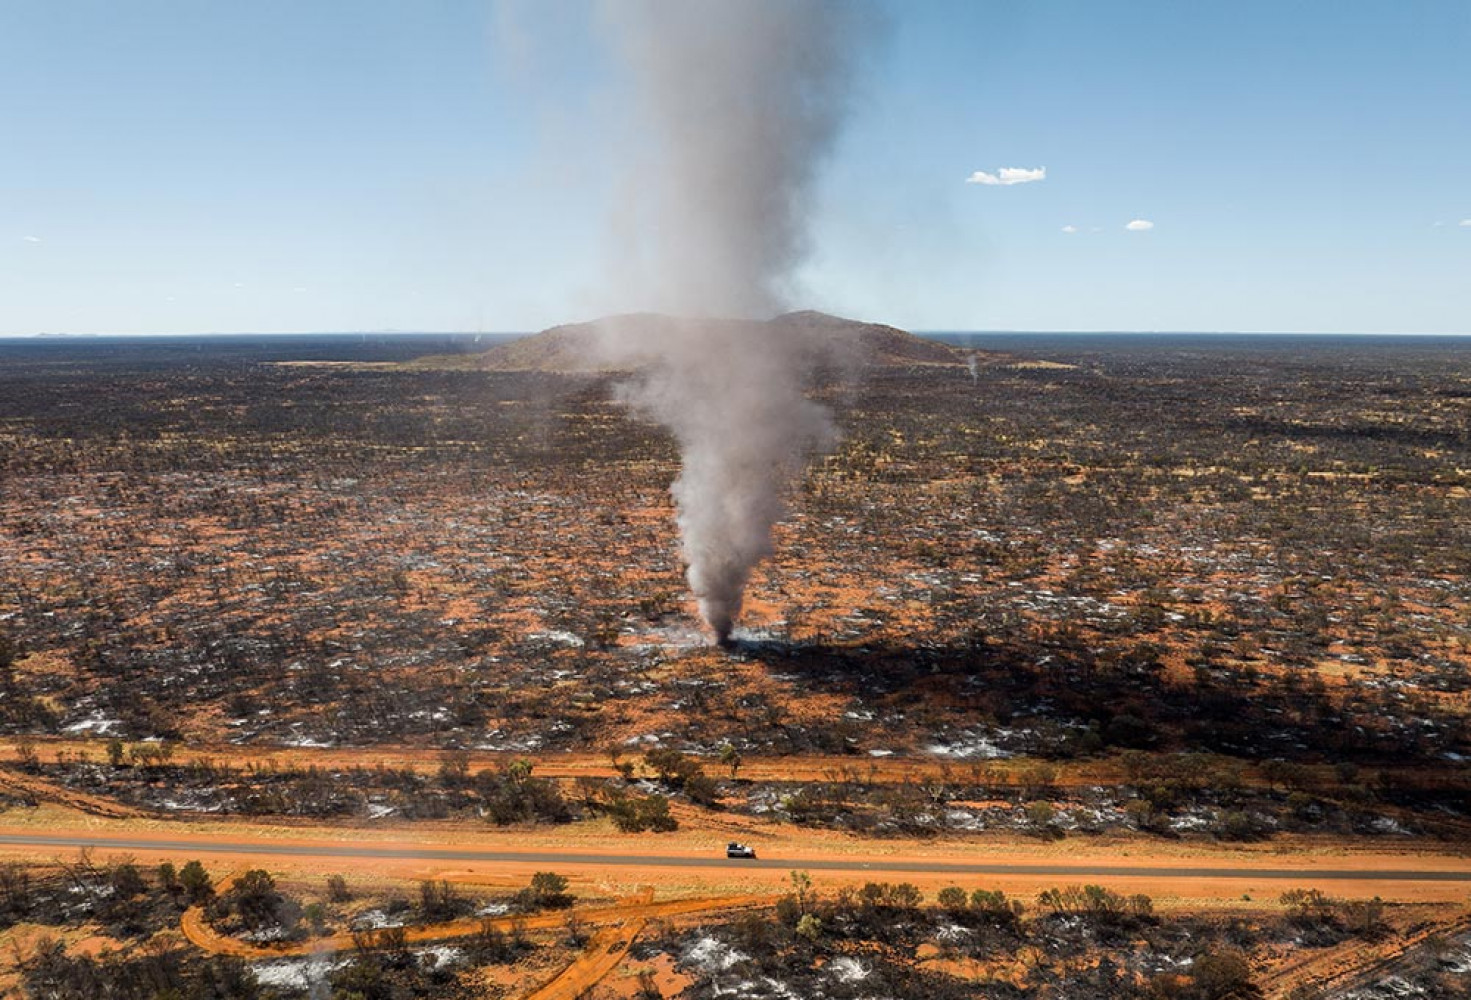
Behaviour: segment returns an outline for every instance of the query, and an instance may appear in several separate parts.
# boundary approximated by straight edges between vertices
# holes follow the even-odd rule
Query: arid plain
[[[615,375],[527,370],[397,340],[0,346],[0,858],[0,988],[22,996],[607,996],[1362,997],[1393,976],[1436,998],[1468,989],[1471,658],[1471,354],[1442,342],[1085,338],[882,356],[825,374],[813,392],[837,414],[843,441],[798,483],[729,650],[712,645],[687,601],[668,487],[678,468],[672,442],[609,399]],[[728,841],[754,846],[757,864],[724,859]]]

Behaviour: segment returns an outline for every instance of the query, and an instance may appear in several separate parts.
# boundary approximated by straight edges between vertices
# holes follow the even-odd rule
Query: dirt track
[[[626,920],[608,927],[594,935],[578,958],[554,979],[528,996],[525,1000],[576,1000],[584,995],[623,961],[629,948],[648,923],[647,917]]]
[[[711,911],[770,906],[776,902],[776,895],[753,894],[695,899],[683,899],[652,902],[646,897],[609,906],[578,909],[577,914],[587,925],[600,927]],[[192,943],[207,951],[255,960],[308,956],[323,951],[348,951],[355,947],[354,934],[342,933],[295,943],[272,945],[255,945],[217,933],[204,919],[202,908],[192,907],[182,916],[181,929]],[[407,928],[406,941],[414,945],[473,936],[487,923],[509,932],[516,923],[529,930],[558,928],[566,924],[568,911],[551,911],[524,917],[468,918],[437,924]]]
[[[739,770],[739,778],[761,781],[820,781],[844,779],[886,784],[952,775],[958,780],[976,767],[988,768],[993,781],[1021,780],[1035,762],[1020,760],[948,760],[935,757],[804,755],[746,758]],[[314,767],[330,769],[389,767],[433,773],[448,756],[443,750],[388,745],[359,748],[331,748],[189,743],[174,748],[171,760],[175,763],[210,761],[237,767]],[[608,754],[570,753],[527,753],[472,751],[467,756],[472,770],[502,766],[521,759],[531,760],[539,776],[560,778],[594,777],[611,778],[620,775]],[[105,762],[109,740],[38,737],[31,740],[43,760],[51,760],[58,753]],[[1111,761],[1093,761],[1057,768],[1056,784],[1072,787],[1118,781],[1118,767]],[[15,741],[0,739],[0,760],[16,758]],[[620,759],[637,764],[641,753],[632,749]],[[723,773],[725,769],[714,759],[705,761],[708,770]]]
[[[1032,779],[1039,761],[1030,758],[976,759],[904,756],[803,755],[745,758],[737,775],[744,780],[777,782],[850,781],[878,784],[899,784],[924,780],[974,780],[972,772],[983,771],[985,784],[1022,784]],[[173,748],[172,763],[207,761],[255,767],[340,769],[385,767],[431,773],[437,771],[448,754],[442,750],[388,745],[358,748],[331,748],[189,743]],[[520,759],[530,760],[539,776],[571,779],[580,777],[611,778],[620,775],[608,754],[574,753],[527,753],[471,751],[467,759],[472,770],[500,767]],[[1050,786],[1069,788],[1116,784],[1124,778],[1116,759],[1050,763]],[[43,760],[53,760],[58,753],[105,762],[109,740],[37,737],[31,741]],[[0,738],[0,760],[16,760],[15,741]],[[1249,767],[1242,776],[1249,785],[1267,783]],[[703,761],[708,771],[725,774],[725,770],[714,758]],[[637,764],[641,754],[632,748],[620,760]],[[1322,767],[1325,782],[1330,780],[1331,768]]]
[[[1453,919],[1432,922],[1411,933],[1394,936],[1380,942],[1368,942],[1355,937],[1334,948],[1305,951],[1271,969],[1261,981],[1267,1000],[1289,1000],[1294,991],[1305,986],[1321,991],[1325,996],[1329,990],[1343,990],[1363,983],[1386,972],[1409,952],[1434,935],[1453,936],[1471,928],[1471,916],[1462,915]]]
[[[8,790],[27,798],[60,804],[88,814],[109,818],[127,818],[145,816],[146,812],[118,801],[71,790],[41,778],[11,769],[0,769],[0,790]]]

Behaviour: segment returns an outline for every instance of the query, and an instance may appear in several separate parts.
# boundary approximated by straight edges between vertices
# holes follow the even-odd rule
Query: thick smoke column
[[[703,616],[722,642],[728,639],[741,608],[743,590],[754,565],[771,552],[771,528],[783,512],[782,493],[810,452],[828,446],[836,437],[827,410],[804,397],[802,377],[810,363],[797,340],[751,325],[692,320],[678,321],[664,329],[660,348],[642,379],[624,387],[620,397],[639,412],[669,427],[679,443],[683,467],[672,489],[677,504],[688,580]]]
[[[644,304],[684,317],[767,318],[785,306],[793,270],[806,254],[808,212],[817,170],[832,145],[847,104],[853,65],[867,35],[868,15],[862,4],[832,0],[616,0],[603,8],[629,72],[649,156],[635,164],[632,244],[619,251],[637,259],[646,279],[634,281]],[[771,549],[771,528],[782,513],[782,493],[809,454],[835,440],[829,414],[803,394],[817,357],[831,345],[798,324],[770,325],[684,318],[671,324],[633,321],[607,325],[602,334],[610,358],[641,364],[646,374],[622,391],[623,401],[669,428],[681,446],[682,470],[674,486],[689,581],[703,616],[722,641],[729,639],[751,570]]]

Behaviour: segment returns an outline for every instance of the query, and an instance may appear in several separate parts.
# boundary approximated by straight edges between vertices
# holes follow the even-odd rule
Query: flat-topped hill
[[[687,335],[693,323],[706,333],[713,328],[727,328],[733,335],[748,338],[754,346],[774,338],[791,338],[801,344],[805,352],[827,356],[843,362],[882,366],[929,365],[964,365],[964,355],[952,347],[885,325],[851,320],[814,311],[787,313],[767,321],[729,320],[683,320],[659,314],[623,314],[584,323],[562,325],[500,345],[467,359],[476,368],[507,371],[593,372],[640,366],[639,352],[651,358],[659,353],[661,342]],[[605,346],[610,339],[640,345],[641,352],[622,351],[611,356]]]

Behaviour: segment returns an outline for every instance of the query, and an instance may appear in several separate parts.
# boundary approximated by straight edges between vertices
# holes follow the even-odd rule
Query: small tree
[[[1029,822],[1038,833],[1050,833],[1056,816],[1056,811],[1050,802],[1038,800],[1031,803],[1027,806],[1026,811]]]
[[[967,893],[962,888],[951,886],[940,890],[937,899],[940,906],[953,914],[962,912],[966,909],[968,901]]]
[[[569,907],[573,902],[573,896],[566,892],[569,883],[566,877],[552,872],[537,872],[533,876],[529,886],[516,894],[516,902],[521,908],[529,910],[549,908],[553,909]]]
[[[611,765],[624,780],[631,780],[634,774],[635,766],[633,762],[621,760],[622,749],[616,745],[609,748],[607,752]]]
[[[446,788],[461,788],[468,782],[470,770],[470,754],[463,750],[452,750],[446,752],[442,757],[439,769],[439,783]]]
[[[114,892],[115,897],[119,899],[130,899],[143,893],[147,890],[147,885],[136,865],[130,862],[123,862],[113,866],[109,872],[109,882]]]
[[[0,917],[19,918],[28,912],[32,904],[32,889],[30,875],[20,863],[8,862],[0,866]]]
[[[309,924],[313,933],[319,936],[326,932],[326,908],[319,902],[314,902],[303,908],[303,916]]]
[[[1192,966],[1191,973],[1197,993],[1204,1000],[1258,1000],[1263,994],[1253,981],[1250,966],[1244,954],[1236,949],[1227,949],[1223,951],[1199,955]]]
[[[806,871],[794,871],[790,873],[789,878],[793,888],[793,894],[800,913],[804,914],[810,912],[816,899],[816,895],[810,875]]]
[[[516,948],[494,921],[488,918],[482,920],[478,931],[469,943],[469,950],[474,961],[478,964],[486,963],[501,964],[512,961],[516,956]]]
[[[987,921],[1004,926],[1015,926],[1019,921],[1026,908],[1021,900],[1008,900],[1004,891],[977,889],[971,894],[970,903],[972,910],[985,917]]]
[[[729,770],[731,781],[736,780],[738,772],[743,764],[742,756],[733,744],[726,742],[719,749],[719,761]]]
[[[425,880],[420,883],[420,899],[419,910],[421,919],[425,922],[435,922],[449,919],[455,916],[460,909],[460,899],[448,881],[442,880],[437,883],[432,880]]]
[[[191,904],[199,905],[210,899],[214,894],[213,883],[208,873],[198,860],[191,860],[179,871],[179,882]]]
[[[285,897],[277,891],[274,878],[264,869],[251,869],[233,881],[230,893],[230,899],[246,926],[257,928],[280,922]]]
[[[657,983],[654,973],[649,969],[642,969],[638,975],[638,990],[636,994],[636,1000],[664,1000],[663,994]]]
[[[513,786],[519,787],[525,785],[533,775],[533,765],[531,761],[521,757],[505,767],[505,776]]]
[[[1339,906],[1345,928],[1351,933],[1359,937],[1372,940],[1383,936],[1388,929],[1388,925],[1384,918],[1386,903],[1377,896],[1370,900],[1351,900],[1342,902]]]
[[[16,740],[16,754],[21,767],[30,771],[37,771],[40,766],[39,754],[34,741],[31,737],[22,735]]]
[[[906,910],[917,909],[923,901],[923,894],[914,884],[905,882],[893,886],[889,893],[889,903],[896,908]]]

